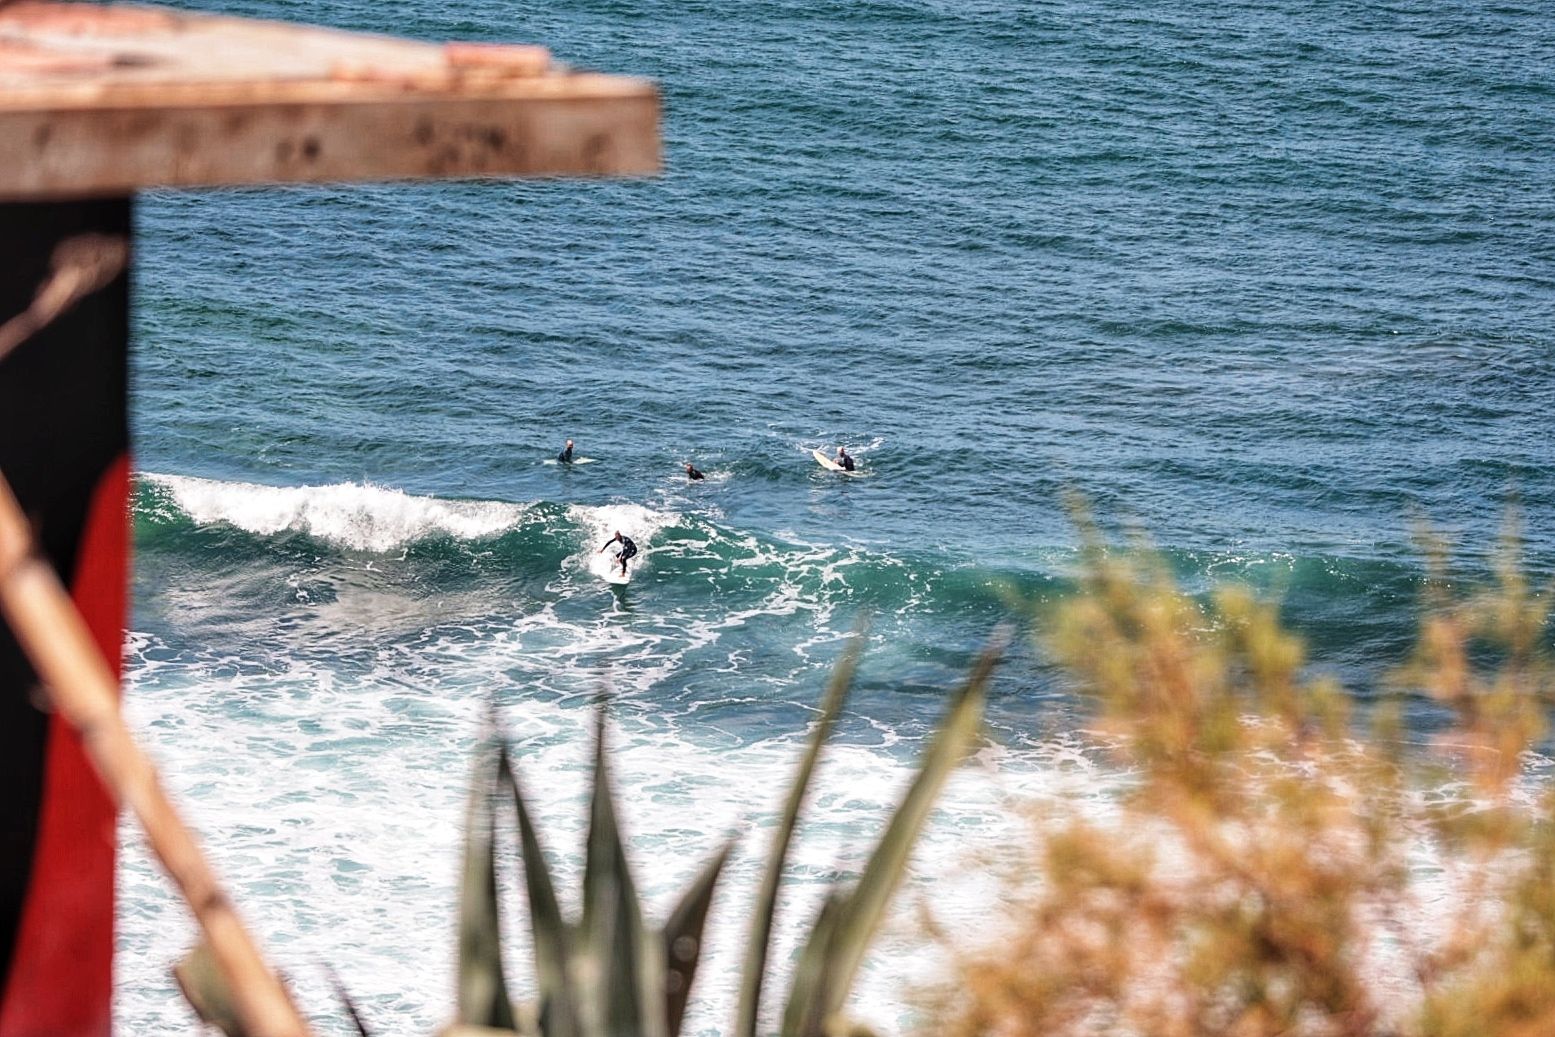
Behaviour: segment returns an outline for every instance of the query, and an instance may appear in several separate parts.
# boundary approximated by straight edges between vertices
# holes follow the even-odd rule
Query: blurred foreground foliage
[[[1392,701],[1363,719],[1334,681],[1309,676],[1302,642],[1281,627],[1276,608],[1239,588],[1222,588],[1205,601],[1181,592],[1163,563],[1146,550],[1114,551],[1090,535],[1080,592],[1058,606],[1040,637],[1093,702],[1097,734],[1125,775],[1126,791],[1103,811],[1063,802],[1033,808],[1031,841],[1002,873],[1002,925],[970,947],[931,927],[955,961],[943,984],[925,991],[926,1033],[942,1037],[1057,1037],[1098,1034],[1180,1037],[1555,1035],[1555,795],[1548,777],[1530,779],[1555,687],[1548,645],[1549,594],[1536,594],[1522,573],[1513,536],[1502,545],[1493,587],[1454,599],[1439,554],[1432,568],[1417,650],[1398,676]],[[1409,736],[1400,721],[1399,698],[1428,695],[1445,720],[1435,736]]]

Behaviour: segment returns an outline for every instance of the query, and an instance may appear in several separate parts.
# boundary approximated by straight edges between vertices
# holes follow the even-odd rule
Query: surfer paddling
[[[560,464],[569,465],[573,462],[574,444],[573,439],[567,439],[564,449],[557,455],[557,460]]]
[[[614,544],[618,542],[622,545],[620,550],[614,556],[620,563],[622,576],[626,576],[627,566],[627,561],[637,553],[637,547],[632,539],[624,536],[618,529],[614,536],[600,549],[601,553],[610,548]]]
[[[855,462],[853,457],[848,454],[844,446],[839,445],[835,459],[835,463],[845,471],[851,472],[855,470]]]
[[[695,468],[693,464],[689,462],[685,464],[685,471],[690,481],[697,481],[705,479],[705,474],[699,470]]]

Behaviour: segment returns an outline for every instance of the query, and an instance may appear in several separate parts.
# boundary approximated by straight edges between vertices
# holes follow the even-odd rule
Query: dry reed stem
[[[110,235],[84,234],[65,239],[57,246],[51,258],[51,275],[39,288],[29,308],[0,326],[0,361],[21,344],[86,296],[104,287],[122,271],[128,259],[128,245],[124,238]]]
[[[0,610],[44,683],[47,700],[80,736],[88,756],[116,802],[132,809],[154,852],[179,889],[207,937],[221,970],[230,982],[237,1008],[249,1033],[259,1037],[300,1037],[310,1032],[275,974],[268,968],[199,847],[160,783],[155,767],[141,751],[125,725],[118,705],[117,682],[98,650],[87,627],[52,568],[35,553],[30,527],[7,481],[0,474]]]
[[[130,807],[153,850],[180,891],[207,938],[220,970],[231,985],[236,1011],[253,1037],[304,1037],[311,1032],[247,932],[193,836],[162,787],[156,769],[134,741],[120,714],[117,682],[55,571],[37,553],[30,525],[6,478],[0,473],[0,610],[43,683],[46,700],[79,735],[89,759],[116,803]],[[0,360],[80,300],[108,284],[121,272],[128,258],[128,242],[115,236],[82,235],[62,241],[53,254],[51,276],[39,289],[29,309],[0,326]]]
[[[239,1014],[254,1037],[301,1037],[309,1031],[280,982],[267,966],[189,830],[163,788],[155,768],[130,733],[118,708],[118,685],[59,578],[33,548],[33,535],[10,484],[0,475],[0,609],[43,682],[51,705],[75,731],[114,800],[130,807],[152,848],[190,907],[232,988]]]

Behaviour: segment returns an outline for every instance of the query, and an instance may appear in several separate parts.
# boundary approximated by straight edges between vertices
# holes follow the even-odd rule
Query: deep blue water
[[[161,750],[210,782],[279,761],[348,778],[364,755],[443,772],[427,791],[426,818],[456,815],[469,718],[494,693],[520,728],[541,707],[561,709],[578,739],[591,688],[608,679],[641,753],[748,752],[801,731],[830,660],[860,612],[875,614],[873,645],[844,739],[862,753],[852,774],[884,774],[915,748],[945,688],[1016,596],[1050,604],[1070,585],[1075,540],[1062,492],[1078,488],[1110,526],[1144,528],[1194,590],[1229,577],[1279,594],[1316,660],[1366,695],[1409,650],[1420,570],[1411,525],[1423,519],[1454,535],[1474,576],[1515,497],[1529,566],[1555,572],[1555,18],[1539,3],[764,2],[364,3],[250,0],[219,9],[420,37],[538,41],[572,64],[656,78],[664,91],[667,173],[646,181],[425,184],[150,194],[140,202],[133,415],[140,470],[134,690]],[[1024,643],[1001,679],[992,715],[1017,771],[1075,723],[1061,679]],[[619,597],[589,572],[590,554],[618,526],[647,548],[629,590]],[[441,1018],[442,988],[370,997],[421,1022]],[[806,453],[842,442],[862,461],[856,480],[822,473]],[[241,802],[285,825],[300,799],[283,786]],[[284,748],[237,749],[255,722],[285,734]],[[340,923],[272,908],[297,932],[324,933]],[[233,867],[248,886],[268,889],[255,847]],[[545,465],[569,436],[593,465]],[[416,899],[387,867],[377,892]],[[689,459],[711,476],[689,486],[678,467]]]
[[[1056,490],[1070,484],[1090,494],[1106,516],[1134,518],[1169,547],[1393,560],[1405,553],[1415,512],[1481,543],[1495,530],[1509,493],[1521,496],[1532,553],[1550,555],[1555,185],[1555,27],[1538,7],[1311,5],[1140,10],[1124,5],[586,5],[517,11],[445,4],[395,8],[237,4],[231,10],[415,35],[542,39],[575,64],[654,75],[666,89],[668,174],[661,180],[279,190],[153,196],[142,206],[136,426],[143,468],[286,485],[364,479],[425,494],[514,501],[640,501],[667,491],[683,458],[730,474],[729,482],[696,498],[746,530],[1020,561],[1071,539]],[[842,441],[867,447],[868,483],[819,491],[799,447]],[[570,435],[602,465],[567,476],[537,464]]]

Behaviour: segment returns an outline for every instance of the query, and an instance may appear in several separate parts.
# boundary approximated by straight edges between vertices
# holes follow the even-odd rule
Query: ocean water
[[[1528,566],[1555,573],[1555,19],[1542,3],[1024,3],[1013,0],[487,3],[237,0],[204,8],[415,36],[544,42],[570,64],[655,77],[665,92],[666,175],[646,181],[441,184],[151,194],[139,204],[134,379],[136,569],[127,708],[263,940],[311,1005],[327,1005],[320,963],[331,963],[382,1032],[430,1032],[451,1010],[453,889],[468,754],[488,703],[495,700],[564,877],[579,873],[591,700],[607,686],[623,819],[654,911],[731,832],[743,839],[715,917],[689,1032],[722,1031],[758,853],[829,668],[861,614],[873,615],[869,652],[797,854],[779,959],[830,876],[856,865],[960,671],[1015,601],[1050,605],[1072,584],[1075,540],[1062,495],[1077,488],[1111,527],[1144,529],[1192,588],[1239,579],[1278,596],[1317,663],[1367,699],[1410,648],[1421,569],[1411,527],[1424,519],[1456,538],[1466,578],[1480,574],[1510,501],[1518,501]],[[903,903],[925,896],[954,924],[976,924],[989,888],[972,855],[1022,837],[1006,806],[1030,797],[1079,798],[1105,813],[1117,779],[1086,735],[1083,711],[1040,648],[1022,636],[994,687],[988,745],[950,787]],[[185,915],[127,830],[120,896],[118,1027],[132,1034],[192,1031],[166,970],[190,938]],[[892,1032],[911,1024],[911,983],[937,968],[905,916],[888,931],[860,986],[859,1016]],[[619,528],[644,549],[624,593],[598,579],[598,548]],[[844,442],[860,461],[857,479],[822,472],[807,453]],[[592,465],[546,464],[569,436]],[[525,991],[524,940],[512,929],[512,980]],[[319,1009],[323,1032],[346,1033],[340,1015]]]

